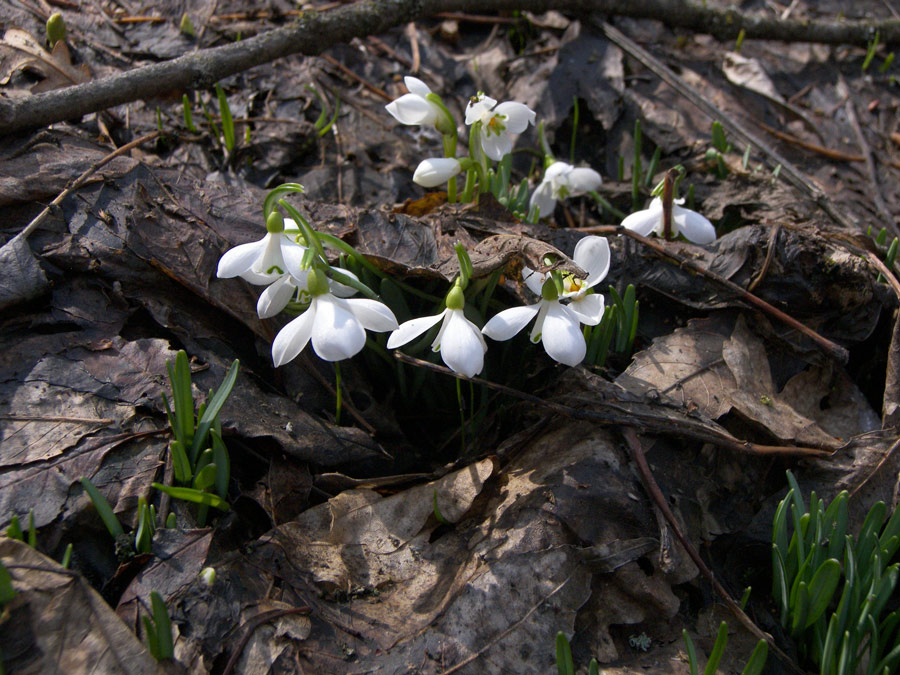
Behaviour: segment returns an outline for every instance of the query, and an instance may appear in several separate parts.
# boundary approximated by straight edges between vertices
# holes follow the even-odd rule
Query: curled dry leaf
[[[39,41],[26,31],[13,28],[6,31],[0,43],[0,85],[7,85],[15,72],[26,71],[43,78],[31,88],[31,93],[39,93],[89,81],[92,76],[90,69],[84,64],[73,66],[71,53],[65,41],[58,41],[51,52],[47,52]]]

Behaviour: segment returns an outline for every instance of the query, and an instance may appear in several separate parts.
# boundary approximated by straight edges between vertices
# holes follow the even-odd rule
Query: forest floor
[[[704,663],[723,619],[731,636],[720,671],[739,673],[758,639],[727,609],[660,509],[667,504],[686,539],[733,598],[753,587],[745,612],[789,659],[770,654],[766,673],[812,671],[771,601],[771,520],[787,489],[786,470],[826,502],[847,489],[852,529],[877,500],[896,505],[900,434],[900,324],[894,322],[900,286],[880,261],[899,230],[900,112],[891,48],[744,39],[740,46],[653,20],[549,12],[435,16],[307,56],[287,56],[221,80],[237,133],[233,152],[222,151],[220,103],[214,90],[182,92],[0,137],[0,196],[4,268],[0,283],[0,526],[34,517],[37,550],[0,538],[0,555],[18,593],[0,616],[0,652],[6,672],[157,672],[143,643],[151,590],[161,594],[173,622],[176,661],[166,672],[548,672],[555,668],[557,632],[567,634],[580,669],[594,656],[607,673],[688,673],[685,628]],[[541,241],[569,255],[588,233],[608,236],[613,262],[598,292],[635,287],[640,315],[633,352],[614,352],[603,365],[562,366],[525,338],[489,345],[481,381],[463,384],[464,429],[454,377],[394,358],[379,335],[370,349],[341,365],[343,409],[336,420],[334,367],[309,350],[276,370],[270,344],[285,320],[257,317],[258,286],[215,276],[223,252],[264,235],[263,202],[269,190],[288,181],[306,189],[284,197],[317,228],[354,245],[380,272],[441,299],[455,273],[457,241],[501,278],[492,296],[472,298],[482,318],[528,299],[518,276],[530,242]],[[260,34],[291,20],[294,4],[274,0],[258,11],[232,0],[66,3],[19,1],[0,6],[0,96],[15,100]],[[436,130],[399,124],[383,107],[403,94],[405,74],[421,78],[460,121],[460,153],[465,150],[464,108],[476,92],[531,107],[556,158],[602,173],[605,208],[586,195],[569,198],[538,224],[522,223],[487,194],[475,205],[444,204],[411,181],[417,163],[442,151]],[[163,496],[151,483],[172,483],[171,437],[161,394],[171,391],[166,366],[180,348],[189,354],[196,398],[219,386],[235,358],[241,371],[219,418],[231,465],[226,511],[212,513],[203,528],[196,506]],[[717,226],[717,240],[708,246],[658,238],[656,248],[617,232],[620,216],[649,204],[651,188],[676,164],[685,168],[680,194]],[[153,504],[161,524],[174,512],[176,528],[157,528],[149,555],[119,550],[81,486],[85,476],[99,488],[128,532],[138,525],[139,497]],[[889,0],[810,2],[743,2],[742,11],[772,18],[896,18]],[[535,126],[516,140],[511,177],[538,185],[543,155]],[[105,164],[49,211],[27,239],[13,239],[74,180],[120,146],[161,131]],[[67,21],[69,54],[43,52],[44,24],[51,6]],[[399,319],[438,313],[440,304],[410,295],[390,303]],[[708,156],[717,119],[730,146],[718,162]],[[636,458],[645,455],[664,501],[654,501]],[[632,195],[637,120],[640,124],[640,194]],[[184,122],[183,93],[192,104],[194,131]],[[72,543],[70,573],[55,566]],[[193,21],[194,37],[179,29],[183,12]],[[198,576],[208,566],[217,572],[211,587]],[[766,308],[737,292],[735,284],[767,303]],[[414,357],[441,361],[420,345]]]

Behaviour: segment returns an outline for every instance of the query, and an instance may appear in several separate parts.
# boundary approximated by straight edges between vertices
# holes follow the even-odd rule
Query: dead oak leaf
[[[13,28],[7,30],[0,41],[0,85],[7,85],[14,74],[21,72],[28,72],[38,76],[42,79],[31,87],[31,93],[35,94],[85,82],[91,79],[92,75],[86,64],[75,66],[72,62],[71,53],[65,41],[58,41],[50,53],[46,51],[40,41],[24,30]]]

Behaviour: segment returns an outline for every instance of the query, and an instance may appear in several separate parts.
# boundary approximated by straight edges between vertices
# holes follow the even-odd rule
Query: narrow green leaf
[[[599,665],[596,659],[592,658],[589,664],[588,675],[599,675]]]
[[[760,640],[757,644],[755,648],[740,675],[761,675],[766,664],[768,652],[768,643],[764,640]]]
[[[682,633],[688,655],[690,671],[690,675],[698,675],[698,666],[696,654],[693,642],[686,629],[683,629]]]
[[[192,115],[192,108],[190,100],[187,94],[183,94],[182,101],[184,121],[187,128],[191,133],[199,133],[199,131],[193,122]]]
[[[213,421],[219,413],[234,387],[239,368],[239,360],[236,359],[232,364],[222,383],[210,399],[198,423],[196,435],[193,440],[192,449],[192,456],[196,457],[206,442],[206,438]]]
[[[82,477],[81,482],[109,532],[114,539],[124,534],[124,531],[108,502],[87,477]]]
[[[234,122],[228,102],[222,87],[217,83],[215,86],[216,93],[218,100],[220,116],[225,147],[229,153],[233,151],[235,144]]]
[[[166,522],[166,529],[175,529],[177,526],[177,520],[175,514],[172,512],[170,512],[167,517]]]
[[[841,565],[837,559],[828,559],[822,563],[814,575],[809,585],[809,593],[810,603],[804,627],[808,627],[817,621],[824,613],[829,605],[841,579]]]
[[[787,515],[792,498],[793,492],[791,488],[787,495],[779,504],[776,510],[773,522],[773,544],[779,551],[783,559],[788,554],[789,546],[789,540],[787,532]]]
[[[215,464],[206,464],[196,475],[193,482],[193,488],[201,492],[207,491],[210,488],[215,485],[216,473],[217,468]]]
[[[7,537],[25,542],[25,536],[23,532],[17,515],[13,515],[10,524],[6,530],[6,535]]]
[[[574,675],[575,671],[570,644],[564,633],[560,631],[556,637],[556,654],[558,673],[560,675]]]
[[[156,630],[159,658],[160,660],[173,658],[174,654],[174,648],[172,636],[171,624],[166,605],[159,593],[155,591],[151,591],[150,596],[154,623]]]
[[[880,546],[883,548],[887,547],[889,541],[896,537],[900,540],[900,508],[895,508],[890,518],[882,531],[879,542]],[[889,552],[888,559],[892,558],[895,550]]]
[[[158,661],[161,659],[159,649],[156,630],[149,616],[142,616],[142,620],[145,632],[145,636],[148,650],[154,658]]]
[[[838,617],[835,612],[830,618],[823,647],[821,653],[820,672],[827,675],[833,672],[833,664],[836,658],[838,627]]]
[[[808,586],[805,581],[801,581],[797,587],[797,592],[793,599],[791,609],[792,614],[791,633],[794,636],[798,635],[805,624],[810,605],[810,600]]]
[[[230,510],[230,505],[218,496],[214,494],[206,492],[201,492],[192,488],[175,487],[167,486],[154,482],[151,486],[175,498],[194,503],[203,504],[225,511]]]
[[[782,627],[786,627],[786,623],[789,609],[789,597],[783,559],[777,546],[773,544],[772,551],[773,579],[773,586],[772,593],[775,601],[779,608],[779,614]]]
[[[34,519],[34,510],[30,508],[28,518],[29,522],[28,529],[28,535],[27,539],[28,545],[32,548],[36,548],[36,531]]]
[[[216,493],[224,499],[226,498],[230,479],[230,459],[227,448],[223,442],[220,430],[212,429],[210,433],[212,439],[213,449],[213,462],[216,467],[215,486]]]
[[[175,481],[181,484],[189,484],[193,476],[189,459],[183,443],[178,440],[173,440],[170,444],[170,452],[172,456],[174,473]]]
[[[720,153],[724,153],[728,151],[728,144],[724,129],[721,123],[717,120],[712,123],[712,144]]]
[[[63,558],[60,563],[64,569],[68,569],[71,561],[72,554],[73,548],[73,544],[69,543],[66,547]]]
[[[728,637],[727,632],[727,623],[722,621],[719,627],[717,637],[710,655],[705,669],[704,670],[704,675],[715,675],[727,644]]]
[[[846,543],[845,539],[849,523],[849,510],[848,506],[849,494],[847,491],[842,491],[833,502],[832,506],[837,505],[834,522],[834,527],[831,534],[828,549],[828,557],[840,560],[843,558],[843,550]]]
[[[752,588],[751,586],[747,586],[745,589],[739,602],[739,607],[744,611],[748,602],[751,596]]]
[[[191,379],[190,368],[186,352],[180,349],[176,355],[174,366],[167,360],[167,367],[172,388],[175,423],[172,430],[177,439],[187,446],[192,442],[194,430],[194,407],[191,389]]]
[[[0,561],[0,608],[16,597],[17,593],[12,583],[12,579],[6,567]]]
[[[878,543],[877,533],[881,530],[886,513],[886,506],[884,502],[878,501],[871,507],[861,528],[855,553],[861,568],[863,564],[863,560],[868,558],[872,555],[872,551]],[[874,534],[876,539],[871,539]]]
[[[141,553],[150,553],[152,549],[152,526],[150,520],[150,512],[145,498],[141,496],[138,501],[138,526],[135,534],[134,547],[136,552]]]

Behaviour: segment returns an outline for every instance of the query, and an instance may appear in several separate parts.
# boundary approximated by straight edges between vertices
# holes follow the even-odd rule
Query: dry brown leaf
[[[65,41],[58,41],[52,51],[48,53],[37,39],[24,30],[13,28],[6,31],[0,43],[0,85],[6,85],[16,72],[27,71],[40,76],[42,80],[31,88],[31,93],[38,93],[85,82],[91,79],[91,73],[86,64],[73,65],[71,53]]]

